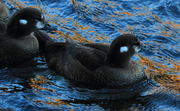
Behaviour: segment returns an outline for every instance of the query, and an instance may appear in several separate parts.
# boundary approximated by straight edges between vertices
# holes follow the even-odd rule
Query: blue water
[[[159,74],[159,79],[157,80],[153,75],[152,79],[155,83],[151,83],[152,88],[146,91],[141,93],[141,97],[125,100],[118,99],[118,93],[112,93],[117,91],[105,89],[98,90],[94,90],[86,88],[82,88],[77,86],[73,83],[49,70],[45,62],[42,58],[37,58],[37,65],[34,67],[28,67],[23,69],[11,68],[5,68],[0,70],[0,110],[5,111],[60,111],[58,110],[75,111],[127,111],[180,111],[180,97],[179,78],[180,74],[178,68],[168,70],[168,68],[175,68],[174,64],[179,67],[180,61],[180,0],[76,0],[74,4],[71,0],[18,0],[21,4],[4,0],[10,9],[12,14],[16,9],[15,6],[35,6],[40,5],[45,14],[46,19],[50,26],[46,30],[55,40],[62,41],[67,35],[81,41],[83,37],[86,41],[90,41],[104,43],[110,43],[116,37],[125,33],[131,33],[136,34],[139,39],[143,44],[143,51],[139,54],[147,58],[152,62],[155,67],[157,64],[165,65],[157,69],[163,69],[165,75],[176,76],[172,81],[171,78],[166,78]],[[155,68],[150,72],[156,72]],[[54,31],[59,31],[62,33],[60,34]],[[139,57],[136,57],[135,60],[139,60]],[[163,67],[167,65],[167,69]],[[152,74],[146,74],[152,76],[154,73]]]

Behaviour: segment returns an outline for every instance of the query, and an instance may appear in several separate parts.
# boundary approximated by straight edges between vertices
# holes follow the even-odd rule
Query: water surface
[[[30,6],[42,9],[49,24],[49,27],[45,30],[49,35],[59,41],[63,41],[65,37],[69,36],[73,39],[83,42],[97,42],[110,44],[113,39],[122,34],[129,33],[136,34],[138,38],[143,44],[143,49],[139,56],[134,57],[133,59],[144,65],[146,73],[153,81],[149,90],[142,92],[140,97],[127,100],[118,99],[118,90],[102,89],[96,90],[85,88],[81,88],[59,75],[49,70],[44,60],[40,58],[36,58],[38,62],[36,67],[18,68],[5,68],[0,70],[0,110],[5,111],[39,111],[54,111],[58,110],[75,111],[124,111],[176,111],[180,110],[180,66],[180,19],[180,0],[75,0],[28,0],[4,0],[10,9],[12,14],[18,8]]]

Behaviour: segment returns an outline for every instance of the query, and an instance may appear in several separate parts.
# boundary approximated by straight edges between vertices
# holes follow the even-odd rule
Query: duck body
[[[6,26],[5,22],[0,21],[0,33],[4,33],[6,30]]]
[[[124,66],[120,66],[123,64],[113,66],[109,63],[107,63],[108,58],[107,56],[110,52],[111,46],[97,43],[79,43],[69,39],[66,40],[66,42],[55,42],[51,40],[46,38],[49,36],[45,34],[38,31],[35,35],[39,41],[43,41],[44,39],[43,45],[46,44],[45,51],[45,55],[49,68],[54,70],[65,77],[73,81],[76,81],[82,84],[94,87],[109,88],[118,88],[133,84],[139,81],[146,79],[142,66],[134,61],[128,61],[128,64]],[[131,56],[131,53],[127,54]]]
[[[104,87],[113,88],[119,87],[133,83],[134,83],[138,80],[141,80],[142,76],[144,76],[143,68],[140,65],[133,61],[131,61],[129,65],[126,67],[121,68],[111,67],[105,64],[106,54],[107,56],[107,51],[102,50],[100,49],[96,49],[92,47],[84,45],[81,45],[77,43],[77,45],[74,44],[72,47],[68,47],[68,45],[65,45],[65,46],[62,50],[57,53],[53,53],[53,55],[50,54],[46,55],[47,61],[48,64],[50,68],[54,69],[61,74],[67,78],[73,80],[86,84],[94,86]],[[106,50],[110,49],[107,45]]]
[[[32,35],[27,35],[26,37],[18,38],[13,38],[9,36],[5,36],[3,35],[0,39],[0,65],[3,66],[17,66],[23,63],[23,64],[27,64],[25,63],[32,61],[33,57],[37,56],[38,54],[39,49],[39,45],[37,39]]]

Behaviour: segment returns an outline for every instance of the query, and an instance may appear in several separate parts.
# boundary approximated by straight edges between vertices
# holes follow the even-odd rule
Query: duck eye
[[[36,20],[40,21],[44,20],[44,16],[43,15],[39,15],[41,16],[35,17]]]
[[[121,53],[128,52],[129,49],[128,46],[122,46],[121,48],[120,46],[120,51]]]
[[[20,19],[19,22],[20,24],[25,25],[29,22],[25,19]]]
[[[135,45],[140,46],[140,42],[138,41],[134,42],[133,45]]]

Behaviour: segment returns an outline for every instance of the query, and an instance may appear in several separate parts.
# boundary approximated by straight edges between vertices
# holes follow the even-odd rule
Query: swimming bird
[[[28,63],[30,61],[38,54],[39,50],[39,45],[38,41],[34,35],[31,33],[33,32],[40,29],[44,27],[44,17],[42,13],[37,9],[33,8],[23,8],[16,12],[13,16],[9,18],[9,20],[7,24],[7,28],[5,32],[0,34],[0,66],[2,67],[6,67],[6,66],[10,67],[13,66],[17,66]]]
[[[49,37],[46,33],[39,31],[34,33],[40,43],[40,47],[43,48],[45,55],[49,68],[57,72],[69,80],[76,81],[81,84],[95,87],[108,88],[117,88],[126,86],[134,84],[139,81],[146,79],[146,75],[145,74],[142,66],[136,62],[130,59],[134,54],[140,50],[140,43],[137,38],[133,35],[129,34],[122,35],[113,40],[112,45],[106,45],[98,43],[80,43],[70,39],[66,39],[66,42],[56,42]]]
[[[1,33],[5,32],[6,28],[6,23],[9,16],[9,10],[6,5],[2,2],[0,2],[0,33]]]
[[[0,19],[7,19],[5,18],[9,17],[9,10],[7,6],[2,2],[0,2]]]

